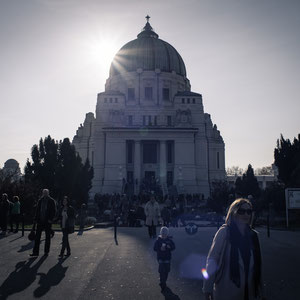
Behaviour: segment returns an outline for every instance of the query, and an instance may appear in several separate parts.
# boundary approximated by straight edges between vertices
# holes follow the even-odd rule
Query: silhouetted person
[[[51,228],[53,220],[56,214],[56,207],[55,200],[49,196],[49,190],[44,188],[42,197],[39,200],[37,205],[34,219],[34,223],[37,225],[36,232],[35,242],[32,254],[29,256],[39,256],[39,251],[41,235],[42,231],[45,231],[46,238],[44,250],[44,255],[48,255],[50,248],[51,237],[51,233],[52,229]]]
[[[11,213],[10,226],[11,232],[17,233],[19,228],[20,217],[21,215],[21,207],[20,203],[19,198],[18,196],[14,196],[13,199],[13,201],[11,209]],[[14,222],[16,224],[16,228],[14,232],[13,230],[13,226]]]
[[[179,212],[176,207],[177,206],[174,206],[171,211],[171,225],[174,227],[178,227],[178,224]]]
[[[2,196],[0,204],[0,224],[3,236],[4,235],[6,235],[7,230],[7,226],[8,216],[10,208],[10,203],[8,199],[8,195],[5,193],[3,193]]]
[[[62,247],[60,252],[59,257],[63,257],[64,255],[65,250],[67,250],[66,256],[70,256],[71,254],[71,250],[69,242],[69,234],[74,233],[75,217],[75,211],[73,207],[70,204],[69,198],[66,195],[63,200],[63,202],[58,214],[58,219],[60,220],[63,237],[62,238]]]
[[[169,229],[166,227],[162,227],[160,231],[160,234],[154,245],[154,249],[157,253],[157,259],[159,264],[159,268],[158,271],[160,275],[160,283],[162,293],[165,290],[166,286],[166,282],[170,271],[171,257],[171,251],[175,250],[175,245],[173,241],[169,235]]]
[[[169,225],[171,221],[171,214],[170,209],[166,206],[162,209],[161,214],[161,215],[163,222],[163,226],[169,227]]]
[[[156,236],[156,227],[158,224],[160,216],[160,210],[158,202],[155,199],[154,195],[151,195],[150,201],[147,202],[144,209],[146,217],[146,224],[148,227],[148,231],[150,239],[151,238],[155,238]]]

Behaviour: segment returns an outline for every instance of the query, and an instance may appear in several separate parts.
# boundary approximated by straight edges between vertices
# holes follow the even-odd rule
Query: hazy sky
[[[273,161],[273,152],[281,132],[287,138],[292,138],[300,132],[300,101],[299,97],[300,77],[300,0],[155,0],[120,0],[116,1],[86,0],[0,0],[0,142],[0,168],[9,157],[18,160],[22,169],[30,156],[31,146],[49,134],[58,140],[68,137],[72,140],[78,127],[84,120],[86,112],[95,111],[97,93],[104,91],[104,86],[114,54],[128,41],[135,39],[145,24],[147,13],[151,16],[150,23],[160,38],[172,44],[182,56],[193,91],[203,94],[204,111],[210,113],[225,141],[226,167],[236,165],[245,168],[250,162],[254,168],[270,165]]]

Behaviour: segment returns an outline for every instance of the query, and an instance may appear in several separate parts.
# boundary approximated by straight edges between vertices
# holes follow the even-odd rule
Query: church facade
[[[123,193],[126,186],[126,192],[137,194],[149,183],[154,183],[160,187],[163,194],[173,191],[177,193],[202,193],[205,198],[209,196],[212,181],[225,179],[225,155],[224,142],[216,125],[213,125],[210,115],[204,112],[202,95],[191,90],[190,82],[186,75],[186,69],[183,60],[174,47],[160,39],[151,26],[147,16],[147,23],[136,39],[129,42],[122,47],[115,56],[110,68],[110,73],[105,85],[105,91],[98,94],[96,109],[96,115],[87,112],[84,123],[78,129],[73,139],[73,144],[83,160],[89,159],[90,163],[94,169],[93,185],[91,193]]]

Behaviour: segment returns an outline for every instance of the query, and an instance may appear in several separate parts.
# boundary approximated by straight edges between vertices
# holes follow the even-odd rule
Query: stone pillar
[[[135,140],[134,146],[135,144],[134,153],[134,193],[137,195],[139,192],[139,187],[141,183],[141,141],[139,140]]]
[[[160,181],[161,185],[162,185],[166,183],[166,142],[165,140],[161,140],[160,143]]]

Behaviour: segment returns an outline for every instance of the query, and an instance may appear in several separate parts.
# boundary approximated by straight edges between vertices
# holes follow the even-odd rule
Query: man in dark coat
[[[43,196],[39,200],[37,205],[35,214],[34,221],[37,227],[36,230],[35,244],[33,249],[33,253],[29,256],[39,256],[39,248],[40,244],[41,234],[44,229],[46,237],[44,253],[47,257],[50,249],[51,233],[51,228],[53,220],[56,214],[56,204],[54,199],[49,196],[49,190],[44,188],[43,192]]]
[[[3,236],[4,235],[6,235],[7,227],[8,215],[10,207],[10,203],[8,199],[8,195],[5,193],[3,193],[2,196],[0,203],[0,224]]]
[[[171,221],[171,213],[168,207],[166,206],[162,209],[161,214],[161,216],[163,220],[163,226],[169,227],[169,225]]]

